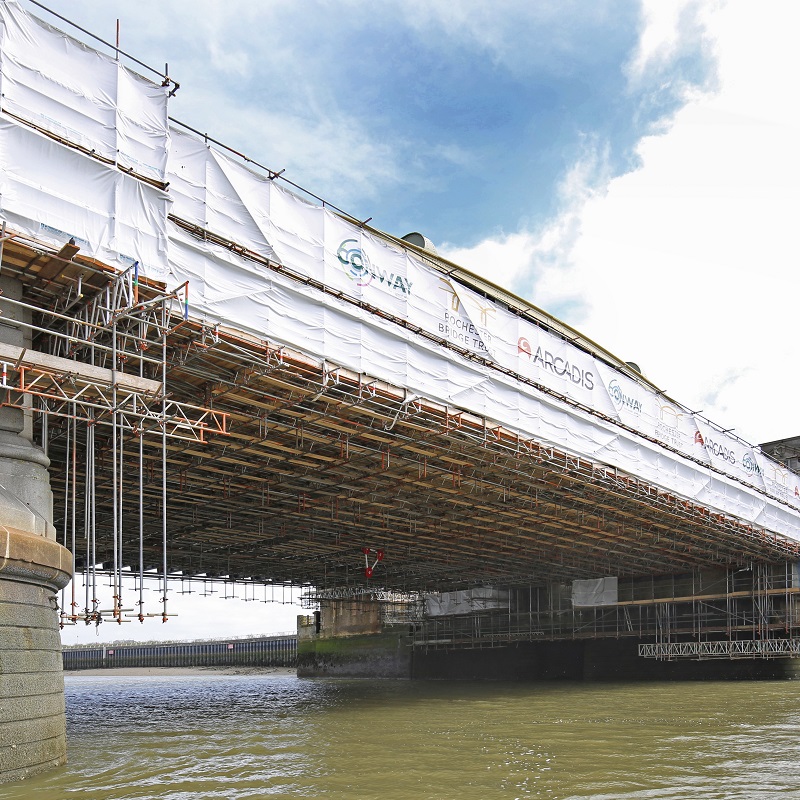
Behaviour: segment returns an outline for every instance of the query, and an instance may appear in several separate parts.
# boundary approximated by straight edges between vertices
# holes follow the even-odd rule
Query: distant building
[[[760,445],[762,452],[775,459],[782,462],[794,472],[800,473],[800,436],[793,437],[766,443]]]

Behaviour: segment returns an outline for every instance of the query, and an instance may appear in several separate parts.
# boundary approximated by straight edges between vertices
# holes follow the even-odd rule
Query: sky
[[[800,116],[795,81],[799,73],[792,0],[702,0],[526,1],[354,0],[254,3],[247,0],[138,0],[50,0],[51,7],[111,42],[120,19],[120,47],[180,82],[170,115],[228,144],[361,219],[396,236],[419,230],[435,243],[440,253],[557,316],[623,359],[637,362],[650,380],[674,399],[755,444],[800,434],[794,402],[800,385],[795,358],[800,164]],[[257,627],[274,606],[262,605],[255,623],[251,604],[232,600],[219,605]],[[179,616],[163,629],[182,630]],[[205,619],[217,613],[205,598]]]

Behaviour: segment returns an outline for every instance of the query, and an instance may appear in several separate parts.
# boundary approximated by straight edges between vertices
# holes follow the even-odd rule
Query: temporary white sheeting
[[[265,239],[278,263],[359,301],[359,305],[337,298],[232,253],[229,249],[199,240],[174,226],[170,230],[170,260],[176,281],[191,280],[193,308],[209,322],[232,321],[251,332],[407,388],[411,392],[483,415],[544,442],[608,463],[682,496],[800,539],[798,514],[766,496],[766,485],[752,449],[584,351],[433,269],[419,256],[285,190],[266,177],[253,174],[192,136],[173,134],[173,139],[197,161],[192,174],[209,176],[208,183],[238,192],[231,200],[243,218],[254,222],[237,243],[261,253]],[[173,186],[197,224],[207,228],[208,205],[219,200],[197,182],[169,176]],[[399,319],[487,362],[476,361],[371,312],[369,307]],[[794,473],[785,473],[786,488],[779,499],[800,508],[800,488]],[[492,366],[508,370],[552,391],[545,394]],[[566,404],[559,396],[581,405]]]
[[[167,154],[167,88],[136,75],[112,57],[99,53],[24,11],[15,0],[0,0],[0,86],[2,110],[29,122],[101,157],[148,178],[163,181]]]
[[[166,91],[22,12],[16,2],[0,0],[2,111],[0,127],[0,212],[12,227],[59,245],[72,236],[87,254],[125,266],[137,259],[145,275],[166,280],[171,287],[190,280],[190,312],[193,318],[226,324],[408,389],[412,393],[484,416],[541,442],[614,466],[671,492],[800,540],[800,478],[736,439],[572,344],[434,269],[422,256],[302,199],[191,134],[166,129]],[[169,182],[168,194],[117,169],[146,163]],[[7,116],[10,112],[117,163],[108,164],[45,136]],[[212,241],[215,236],[286,267],[280,273]],[[166,219],[169,213],[212,235],[194,235]],[[325,285],[342,296],[324,292],[294,274]]]
[[[222,158],[217,151],[211,150],[203,140],[175,130],[172,134],[168,164],[170,187],[169,192],[173,202],[171,213],[180,218],[225,239],[235,242],[272,260],[277,257],[269,244],[269,181],[245,169],[241,164]]]
[[[0,213],[13,228],[59,247],[72,237],[84,253],[124,268],[137,260],[152,276],[167,273],[166,219],[170,201],[167,193],[121,169],[163,182],[168,152],[167,89],[130,72],[115,59],[97,52],[23,11],[15,0],[0,0]],[[26,123],[60,138],[64,143],[39,132]]]
[[[125,267],[135,260],[146,266],[151,273],[166,271],[166,218],[169,199],[165,192],[57,142],[15,121],[0,117],[0,213],[13,228],[59,246],[72,237],[85,254]]]
[[[572,601],[574,607],[592,607],[616,604],[618,600],[618,577],[605,577],[594,579],[572,581]]]
[[[59,246],[73,237],[84,253],[125,268],[136,259],[153,274],[166,271],[166,218],[169,200],[165,192],[51,139],[24,125],[0,116],[0,213],[12,228]]]
[[[425,612],[428,617],[432,617],[471,614],[477,611],[502,610],[509,608],[509,591],[484,586],[468,590],[430,594],[425,596]]]

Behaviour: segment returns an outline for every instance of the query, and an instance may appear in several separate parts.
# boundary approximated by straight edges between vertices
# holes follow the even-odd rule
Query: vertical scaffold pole
[[[88,624],[90,609],[90,575],[91,553],[90,523],[89,506],[89,486],[90,464],[89,446],[90,442],[90,433],[88,424],[87,423],[84,460],[85,461],[84,480],[84,535],[86,546],[86,555],[84,567],[85,602],[84,607],[84,617]]]
[[[118,526],[119,522],[118,503],[118,494],[119,480],[117,455],[118,451],[117,408],[117,382],[116,378],[117,360],[117,325],[115,321],[112,326],[112,362],[111,366],[112,384],[112,484],[113,516],[112,525],[113,547],[113,620],[120,620],[120,600],[118,588],[119,563],[120,557],[118,550]]]
[[[96,509],[96,431],[94,418],[90,421],[91,441],[91,481],[89,494],[90,498],[90,518],[92,549],[92,618],[98,625],[100,620],[99,609],[99,601],[97,589],[97,529],[96,524],[97,520]]]
[[[144,598],[143,594],[144,590],[143,586],[144,570],[144,515],[143,510],[144,502],[143,498],[144,492],[144,470],[143,447],[143,430],[139,430],[139,488],[138,505],[139,527],[139,583],[138,618],[141,624],[144,622]]]
[[[119,610],[118,623],[122,624],[123,594],[123,535],[124,531],[123,527],[124,471],[124,431],[122,419],[119,419],[119,475],[118,528],[119,544],[118,548],[119,560],[118,585],[117,590],[118,596]]]
[[[76,516],[77,494],[77,430],[76,407],[74,401],[71,405],[72,417],[68,422],[72,427],[72,474],[71,497],[71,541],[72,563],[72,588],[71,609],[72,621],[77,623],[77,612],[78,604],[76,598],[76,587],[75,583],[76,575]]]
[[[162,543],[163,569],[162,622],[167,623],[167,497],[167,391],[166,387],[167,369],[167,327],[169,322],[167,305],[165,302],[162,307],[162,452]]]

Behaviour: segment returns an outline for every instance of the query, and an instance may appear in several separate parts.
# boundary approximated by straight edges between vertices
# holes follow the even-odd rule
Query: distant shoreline
[[[64,677],[106,677],[113,678],[136,677],[182,677],[218,675],[257,675],[296,676],[296,669],[292,667],[238,667],[234,666],[208,667],[198,666],[194,667],[130,667],[89,669],[79,670],[64,670]]]

